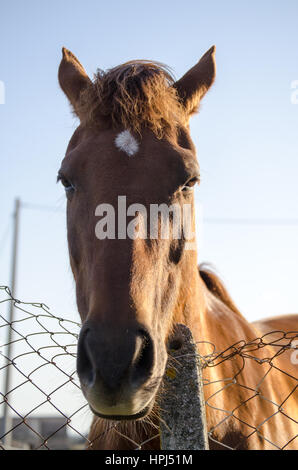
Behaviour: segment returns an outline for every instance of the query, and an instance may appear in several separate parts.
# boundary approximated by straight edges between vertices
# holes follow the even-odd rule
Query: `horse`
[[[58,73],[59,83],[80,123],[70,140],[57,177],[64,187],[67,200],[67,234],[70,263],[75,282],[77,307],[82,320],[77,352],[77,371],[83,393],[94,416],[88,439],[91,449],[121,450],[134,449],[136,441],[145,441],[142,449],[160,449],[160,442],[157,431],[159,416],[158,401],[167,362],[169,348],[177,343],[175,324],[182,323],[189,327],[201,356],[208,354],[208,343],[215,344],[217,351],[224,351],[240,341],[250,342],[271,331],[297,332],[298,318],[295,314],[249,323],[239,311],[219,278],[212,270],[197,266],[194,209],[194,186],[200,182],[200,171],[195,147],[190,135],[189,120],[198,110],[202,100],[214,82],[216,73],[215,45],[182,77],[176,81],[167,66],[157,62],[141,60],[130,61],[105,71],[98,70],[92,81],[74,54],[64,47]],[[256,449],[294,448],[297,431],[297,397],[295,367],[291,362],[289,347],[279,356],[271,345],[260,348],[256,347],[254,354],[257,360],[243,362],[243,357],[237,354],[230,360],[223,360],[215,367],[204,368],[206,410],[210,449]],[[162,212],[158,213],[153,234],[146,218],[152,207],[165,208],[174,206],[182,211],[188,206],[191,235],[186,234],[183,219],[169,213],[167,236],[161,236]],[[275,356],[274,367],[266,358]],[[127,213],[118,207],[126,203]],[[129,224],[134,236],[127,236]]]

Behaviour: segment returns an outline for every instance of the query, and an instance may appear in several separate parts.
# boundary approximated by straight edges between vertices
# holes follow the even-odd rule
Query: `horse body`
[[[175,207],[184,212],[186,206],[191,208],[190,227],[195,232],[193,186],[200,178],[195,149],[190,137],[188,122],[215,79],[215,50],[213,46],[193,68],[176,82],[160,64],[140,61],[125,64],[105,73],[99,72],[92,83],[77,59],[65,48],[59,71],[60,84],[80,120],[80,125],[72,137],[58,175],[66,189],[68,238],[71,265],[76,284],[77,302],[83,325],[79,338],[77,368],[83,392],[95,416],[89,437],[92,449],[122,449],[135,448],[137,443],[146,442],[141,448],[159,449],[158,426],[158,395],[167,360],[167,346],[174,338],[175,323],[182,323],[190,327],[201,357],[210,354],[210,343],[215,344],[217,351],[223,351],[239,341],[251,342],[273,326],[293,330],[298,321],[297,317],[250,325],[239,312],[217,277],[203,270],[198,271],[196,249],[189,249],[183,220],[169,215],[167,237],[161,235],[162,217],[156,224],[157,236],[153,236],[146,217],[153,206]],[[275,356],[272,346],[255,349],[254,354],[260,363],[247,359],[243,368],[244,355],[235,355],[230,359],[204,368],[205,394],[211,448],[231,447],[257,449],[283,447],[296,435],[294,393],[287,397],[295,385],[293,371],[286,374],[278,370],[288,370],[289,365],[281,356],[275,358],[274,366],[264,363],[264,358]],[[109,234],[103,230],[120,199],[124,194],[130,216],[136,215],[135,219],[129,221],[129,227],[136,236],[128,237],[124,234],[121,216],[111,222]],[[94,216],[108,214],[95,227]],[[266,365],[270,369],[264,378]],[[294,439],[287,448],[295,445]]]

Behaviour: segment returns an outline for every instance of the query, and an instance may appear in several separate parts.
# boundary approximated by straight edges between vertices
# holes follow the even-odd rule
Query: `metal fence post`
[[[179,324],[176,327],[183,340],[182,345],[179,349],[170,351],[164,379],[160,402],[160,424],[161,450],[208,450],[208,439],[205,412],[205,403],[204,399],[201,369],[195,343],[194,343],[191,332],[185,325]]]

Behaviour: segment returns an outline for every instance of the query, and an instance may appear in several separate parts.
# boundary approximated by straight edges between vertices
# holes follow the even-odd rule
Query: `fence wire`
[[[30,449],[96,449],[99,441],[112,431],[117,436],[127,441],[129,448],[138,450],[150,448],[152,441],[159,440],[159,427],[157,423],[148,422],[156,431],[147,436],[143,433],[141,442],[126,432],[122,422],[107,422],[106,427],[90,439],[89,433],[92,417],[89,407],[81,392],[75,366],[77,341],[81,325],[76,322],[53,315],[44,303],[24,302],[12,297],[9,287],[0,285],[0,450],[17,448]],[[219,429],[230,419],[240,420],[237,413],[256,397],[272,404],[275,409],[261,424],[267,423],[281,413],[288,420],[298,425],[296,417],[288,415],[285,409],[286,402],[297,393],[297,378],[277,366],[274,360],[290,350],[298,356],[293,350],[298,348],[298,331],[291,332],[275,331],[266,334],[249,342],[239,341],[223,351],[217,351],[214,343],[198,342],[197,360],[203,370],[206,411],[215,410],[220,418],[210,426],[208,432],[209,442],[224,448],[234,450],[239,444],[232,447],[217,439]],[[282,402],[276,403],[262,393],[262,385],[273,370],[290,377],[293,385]],[[229,410],[214,404],[213,400],[233,385],[251,393],[248,397]],[[252,387],[242,384],[240,378],[250,360],[265,368],[261,379]],[[249,432],[242,438],[248,439],[257,434],[267,441],[270,448],[286,449],[292,446],[297,438],[297,432],[281,445],[268,439],[262,434],[261,427],[246,423]],[[233,362],[235,358],[240,359],[241,365],[232,376],[213,380],[212,371],[225,361]],[[15,319],[10,324],[3,312],[12,301],[15,309]],[[6,357],[8,329],[12,329],[12,339],[9,346],[13,348],[12,358]],[[5,375],[7,368],[11,368],[11,377],[9,389],[4,391]],[[260,351],[266,351],[270,345],[271,355],[259,355]],[[8,418],[5,423],[4,417],[8,412]]]

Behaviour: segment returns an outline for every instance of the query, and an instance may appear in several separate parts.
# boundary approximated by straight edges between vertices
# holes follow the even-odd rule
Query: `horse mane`
[[[173,85],[175,81],[168,67],[158,62],[140,60],[130,61],[105,71],[99,69],[95,75],[93,86],[87,87],[82,91],[81,98],[80,111],[85,117],[87,123],[93,125],[104,121],[116,127],[120,126],[140,134],[142,127],[150,128],[158,138],[162,138],[165,134],[171,134],[177,130],[178,126],[185,124],[185,111],[179,99],[177,91]]]
[[[235,313],[242,317],[241,311],[239,311],[231,297],[223,283],[218,276],[210,267],[205,264],[199,264],[199,273],[203,281],[208,289],[216,298],[220,300],[231,310]]]

